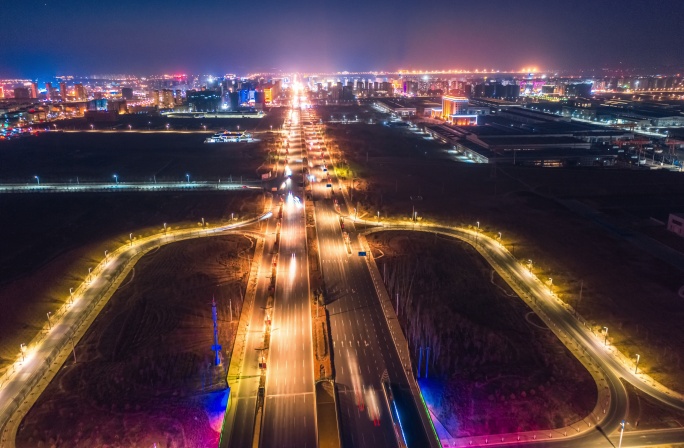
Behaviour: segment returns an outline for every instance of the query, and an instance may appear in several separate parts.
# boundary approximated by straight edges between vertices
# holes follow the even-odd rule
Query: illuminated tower
[[[75,93],[76,99],[80,101],[84,101],[87,100],[87,96],[86,91],[83,85],[79,83],[75,85]]]
[[[212,349],[215,353],[215,361],[214,359],[215,366],[221,365],[221,360],[219,354],[222,347],[218,342],[218,335],[217,314],[217,310],[215,300],[216,299],[212,298],[212,314],[214,334],[214,344],[212,345]]]
[[[68,100],[67,99],[67,86],[65,82],[60,82],[59,84],[61,100],[64,101]]]

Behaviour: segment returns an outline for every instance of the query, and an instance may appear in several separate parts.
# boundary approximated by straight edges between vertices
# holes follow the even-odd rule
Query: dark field
[[[525,305],[490,268],[484,259],[467,243],[423,233],[390,232],[371,234],[368,239],[381,272],[385,273],[387,287],[391,297],[399,296],[399,319],[418,366],[420,347],[431,347],[430,379],[420,382],[428,403],[453,437],[558,428],[582,419],[593,409],[597,399],[597,389],[591,376],[581,364]],[[422,374],[425,372],[426,352],[424,352]]]
[[[113,175],[117,174],[120,182],[153,182],[156,175],[156,181],[186,181],[186,174],[190,174],[190,181],[230,181],[239,182],[242,175],[245,179],[259,179],[257,171],[267,157],[267,150],[272,134],[266,133],[259,136],[263,141],[248,143],[203,144],[204,139],[211,133],[138,133],[116,132],[106,133],[90,132],[51,132],[15,140],[0,142],[0,183],[36,183],[36,174],[42,183],[55,182],[73,183],[82,182],[114,182]]]
[[[217,446],[225,403],[225,367],[212,366],[213,326],[211,316],[211,297],[216,297],[219,322],[219,342],[223,345],[222,358],[228,361],[242,303],[240,290],[245,288],[249,269],[247,257],[253,249],[253,241],[243,236],[233,235],[169,244],[143,257],[98,317],[76,348],[77,364],[71,357],[33,407],[22,423],[17,439],[17,447],[143,447],[158,446],[186,448]],[[234,317],[231,324],[229,305],[232,301]]]
[[[654,231],[649,216],[663,219],[667,212],[684,210],[684,178],[679,172],[585,169],[552,169],[466,164],[449,161],[442,148],[407,131],[364,125],[330,125],[327,132],[333,142],[337,142],[356,174],[370,179],[370,183],[358,182],[356,195],[364,214],[409,219],[413,206],[423,220],[438,219],[442,222],[475,226],[476,220],[491,237],[502,231],[504,244],[521,260],[533,259],[536,274],[541,278],[552,277],[555,291],[597,327],[609,326],[610,340],[627,356],[641,355],[640,367],[670,387],[682,391],[681,361],[684,356],[684,325],[684,301],[677,292],[684,283],[684,272],[650,254],[633,243],[633,236]],[[569,199],[602,213],[600,220],[588,214],[574,212],[565,205]],[[583,290],[581,303],[579,297],[581,286]]]
[[[62,120],[49,124],[52,129],[56,123],[57,129],[76,130],[90,130],[90,123],[96,129],[101,130],[105,129],[128,130],[129,124],[132,130],[157,130],[166,131],[166,125],[169,124],[169,130],[204,130],[205,125],[207,131],[230,130],[237,130],[238,125],[240,130],[245,130],[255,132],[270,130],[271,124],[274,128],[282,126],[283,108],[271,108],[264,111],[266,115],[261,118],[194,118],[170,117],[142,114],[130,114],[118,115],[116,122],[91,122],[84,118]]]
[[[23,194],[0,195],[0,233],[3,237],[0,255],[0,304],[4,311],[0,316],[0,371],[7,367],[9,361],[15,359],[20,344],[30,341],[43,325],[47,311],[54,312],[68,297],[69,288],[77,286],[87,275],[88,267],[93,267],[102,259],[104,252],[127,242],[131,231],[135,238],[160,232],[165,221],[170,228],[197,227],[203,216],[209,225],[229,221],[233,212],[236,218],[254,215],[260,208],[262,196],[255,193],[241,192],[219,193],[196,192],[192,193]]]

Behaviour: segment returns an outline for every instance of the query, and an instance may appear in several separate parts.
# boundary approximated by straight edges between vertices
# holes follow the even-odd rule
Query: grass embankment
[[[0,302],[6,312],[0,313],[0,373],[19,355],[19,345],[31,340],[44,325],[47,312],[53,312],[69,299],[69,289],[77,287],[88,274],[88,268],[95,267],[104,256],[104,252],[128,243],[131,231],[134,240],[161,232],[165,221],[168,229],[200,227],[202,217],[209,227],[252,214],[259,210],[262,197],[252,192],[226,193],[158,193],[0,195],[0,208],[14,212],[0,215],[0,227],[4,236],[0,256]]]
[[[253,242],[242,236],[233,235],[179,242],[162,247],[144,256],[103,310],[76,348],[77,364],[71,358],[41,396],[22,423],[17,440],[18,447],[57,446],[149,446],[155,443],[176,446],[209,446],[218,442],[226,386],[224,366],[213,367],[213,328],[211,305],[212,296],[216,298],[222,355],[225,362],[234,338],[249,270],[246,254],[253,250]]]

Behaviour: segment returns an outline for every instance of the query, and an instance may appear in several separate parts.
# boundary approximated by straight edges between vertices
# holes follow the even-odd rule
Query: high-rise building
[[[76,99],[80,101],[84,101],[87,100],[87,96],[86,91],[83,85],[79,83],[75,85],[75,95]]]
[[[46,82],[45,84],[46,90],[46,98],[51,101],[55,100],[54,90],[51,83],[50,82]]]
[[[213,112],[219,110],[221,99],[220,93],[216,91],[206,90],[202,91],[186,91],[186,96],[189,107],[193,111]]]
[[[133,89],[129,87],[123,87],[121,90],[121,95],[123,99],[128,100],[133,100]]]
[[[161,103],[160,107],[167,108],[173,108],[174,106],[175,101],[174,99],[173,90],[167,89],[163,89],[160,96],[160,101]]]
[[[39,93],[38,92],[38,87],[37,83],[33,82],[30,85],[30,94],[31,98],[38,98]]]
[[[14,97],[18,99],[26,99],[30,98],[30,93],[31,95],[30,89],[26,87],[18,87],[14,89]]]
[[[64,101],[68,100],[67,99],[67,86],[65,82],[60,82],[59,84],[61,100]]]

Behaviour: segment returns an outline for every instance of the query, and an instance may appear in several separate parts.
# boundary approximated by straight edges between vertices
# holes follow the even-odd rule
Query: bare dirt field
[[[17,440],[18,447],[151,447],[200,447],[217,445],[226,401],[224,368],[212,367],[213,325],[211,315],[212,295],[216,298],[223,359],[229,358],[249,269],[247,257],[253,250],[254,242],[246,236],[233,235],[175,243],[165,246],[143,257],[110,301],[76,348],[77,364],[71,358],[41,396],[22,423]],[[233,307],[233,320],[231,324],[229,304]]]
[[[186,174],[190,174],[190,181],[230,181],[239,182],[242,175],[245,179],[259,179],[257,170],[267,157],[268,145],[273,136],[269,133],[263,135],[263,141],[248,143],[203,144],[204,140],[208,135],[197,133],[130,133],[46,132],[33,137],[0,142],[0,183],[37,183],[35,176],[39,176],[41,182],[62,182],[66,183],[89,182],[114,182],[113,175],[117,174],[119,182],[179,182],[186,181]]]
[[[539,320],[530,319],[531,310],[492,271],[484,259],[468,244],[443,237],[407,232],[372,233],[368,239],[391,297],[399,296],[399,319],[410,345],[416,366],[421,361],[419,347],[423,347],[421,376],[425,375],[427,350],[430,346],[429,378],[421,381],[421,387],[429,405],[453,437],[558,428],[582,419],[593,409],[597,398],[597,389],[591,376],[581,364]]]
[[[199,227],[202,217],[210,225],[229,221],[232,213],[236,219],[251,216],[262,210],[262,195],[249,192],[214,193],[206,192],[171,193],[152,193],[54,194],[26,194],[0,195],[0,239],[3,249],[0,253],[0,305],[4,311],[0,315],[0,373],[18,356],[20,344],[30,341],[45,323],[47,311],[53,312],[67,300],[70,287],[76,287],[87,276],[88,268],[96,265],[102,258],[105,250],[111,250],[129,241],[129,232],[136,238],[160,232],[165,221],[170,228],[187,227]]]
[[[258,118],[219,118],[168,117],[160,115],[136,114],[125,114],[117,116],[115,122],[96,122],[81,118],[62,120],[51,123],[51,128],[56,123],[57,129],[78,130],[90,130],[90,123],[97,129],[104,129],[129,130],[128,125],[131,125],[131,130],[165,130],[168,123],[171,130],[204,130],[205,125],[207,131],[228,130],[237,130],[238,125],[240,130],[244,130],[256,132],[270,130],[270,124],[274,127],[282,125],[284,108],[266,108],[264,117]]]
[[[414,208],[421,219],[475,226],[478,220],[482,229],[492,237],[502,232],[504,244],[521,260],[533,259],[535,273],[541,278],[553,278],[554,291],[573,306],[598,329],[609,326],[609,341],[630,357],[641,354],[640,368],[671,388],[684,393],[684,379],[681,375],[681,361],[684,356],[684,327],[680,324],[684,316],[684,301],[678,292],[684,283],[684,272],[646,252],[633,243],[632,232],[641,235],[649,216],[662,217],[666,210],[681,211],[684,203],[684,183],[680,173],[607,169],[561,169],[465,164],[452,161],[443,148],[408,131],[367,125],[328,125],[326,131],[331,140],[337,143],[356,173],[369,181],[358,182],[356,195],[362,214],[387,216],[408,220]],[[564,205],[564,201],[575,201],[601,213],[608,221],[572,211]]]

